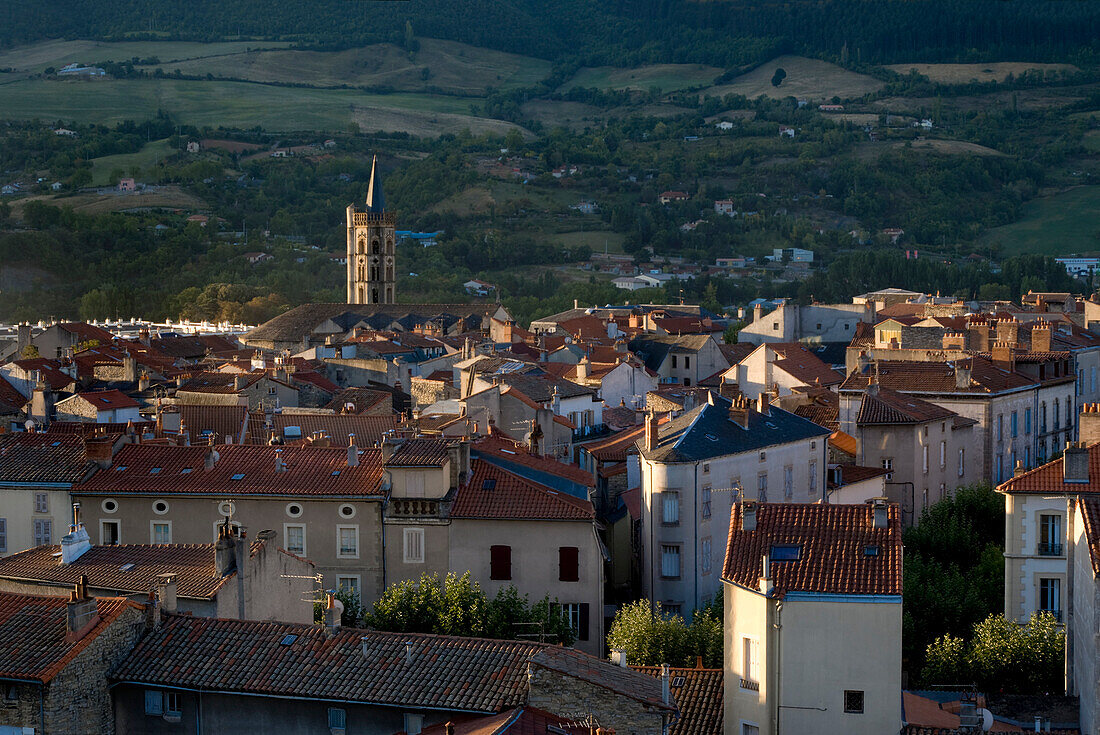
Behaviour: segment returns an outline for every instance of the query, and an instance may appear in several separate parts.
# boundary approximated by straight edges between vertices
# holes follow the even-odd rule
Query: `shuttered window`
[[[51,543],[52,535],[52,521],[49,519],[34,519],[33,525],[34,533],[34,541],[36,546],[46,545]]]
[[[490,579],[495,580],[511,580],[511,547],[504,545],[494,545],[490,547],[491,562]]]
[[[420,528],[407,528],[403,530],[404,542],[404,563],[424,563],[424,529]]]
[[[6,518],[0,518],[0,553],[7,553],[6,521]]]
[[[576,547],[559,547],[559,581],[563,581],[572,582],[579,581],[579,549]]]

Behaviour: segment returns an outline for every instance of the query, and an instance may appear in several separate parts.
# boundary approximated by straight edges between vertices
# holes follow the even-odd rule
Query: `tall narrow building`
[[[395,304],[395,219],[392,213],[386,212],[376,155],[373,162],[365,209],[359,211],[354,204],[347,206],[347,303],[352,304]]]

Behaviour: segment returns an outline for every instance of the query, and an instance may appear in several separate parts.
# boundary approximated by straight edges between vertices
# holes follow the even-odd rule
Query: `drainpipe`
[[[693,550],[692,557],[694,562],[692,575],[693,579],[693,616],[700,603],[698,592],[699,588],[699,560],[697,559],[700,545],[698,540],[699,508],[699,483],[698,479],[699,467],[699,462],[694,463],[694,487],[693,518]]]
[[[774,618],[773,627],[775,630],[776,652],[775,659],[775,704],[774,709],[775,731],[775,735],[780,735],[781,690],[781,628],[782,630],[781,618],[783,603],[777,601],[774,610]]]
[[[383,497],[382,503],[379,509],[380,519],[380,525],[382,529],[381,539],[382,549],[382,591],[383,595],[387,586],[386,545],[386,535],[385,512],[388,506],[392,489],[392,473],[387,470],[383,470],[383,484],[387,489]]]

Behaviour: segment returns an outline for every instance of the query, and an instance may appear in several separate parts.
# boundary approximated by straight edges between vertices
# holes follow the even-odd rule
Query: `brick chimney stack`
[[[1086,403],[1081,407],[1081,411],[1078,422],[1078,427],[1080,443],[1086,446],[1090,446],[1100,442],[1100,403]]]
[[[99,620],[96,599],[88,595],[87,588],[87,576],[82,574],[70,595],[66,611],[66,641],[70,643],[77,641],[93,628]]]
[[[977,319],[968,323],[968,329],[971,335],[972,341],[972,349],[979,352],[986,352],[990,350],[990,333],[991,329],[989,323],[984,319]]]
[[[1004,341],[998,341],[993,343],[991,353],[992,361],[996,367],[1011,372],[1015,370],[1014,349],[1014,344]]]
[[[1033,327],[1031,334],[1031,348],[1032,352],[1047,352],[1051,351],[1052,341],[1052,335],[1051,326],[1046,320],[1040,319],[1037,324]]]
[[[658,420],[654,412],[650,411],[647,415],[645,421],[645,446],[648,451],[655,449],[659,443]]]

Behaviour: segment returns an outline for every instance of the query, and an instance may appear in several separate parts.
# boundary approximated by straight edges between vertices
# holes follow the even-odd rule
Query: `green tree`
[[[771,85],[778,88],[786,78],[787,74],[783,68],[776,68],[776,69],[771,80]]]
[[[28,344],[21,349],[20,353],[21,359],[36,359],[40,357],[40,353],[38,347],[32,344]]]
[[[699,655],[703,657],[704,665],[716,668],[722,666],[722,623],[720,610],[721,600],[716,597],[716,603],[697,610],[690,626],[680,615],[666,615],[652,610],[651,603],[643,599],[625,605],[616,613],[607,637],[608,648],[624,650],[629,662],[638,665],[655,665],[666,663],[675,666],[694,666]]]
[[[738,343],[738,338],[739,332],[746,324],[740,320],[731,324],[727,328],[723,334],[723,340],[725,344],[734,344]]]

